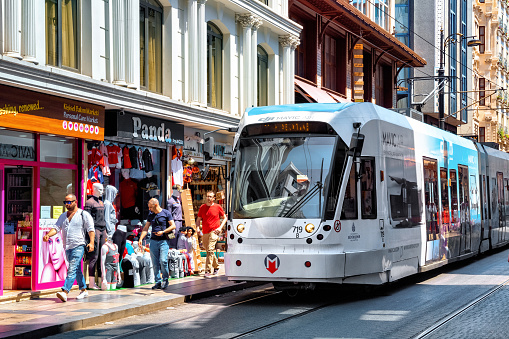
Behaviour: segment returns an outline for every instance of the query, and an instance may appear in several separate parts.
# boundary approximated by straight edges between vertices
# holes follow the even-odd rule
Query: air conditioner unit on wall
[[[419,121],[423,122],[424,117],[422,112],[419,112],[418,110],[411,108],[407,107],[409,108],[401,108],[391,109],[394,111],[400,114],[402,114],[412,118]]]

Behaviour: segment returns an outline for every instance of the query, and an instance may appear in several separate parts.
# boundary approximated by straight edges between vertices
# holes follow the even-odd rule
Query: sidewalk
[[[47,336],[67,331],[71,331],[101,323],[139,314],[151,312],[192,300],[230,291],[243,289],[256,285],[252,283],[240,283],[236,284],[228,281],[224,274],[224,270],[222,266],[219,275],[212,278],[205,278],[201,276],[195,276],[172,280],[166,290],[151,290],[152,285],[148,285],[130,289],[123,289],[116,291],[89,291],[90,297],[82,300],[74,299],[79,293],[75,290],[70,292],[68,301],[64,303],[59,300],[54,293],[39,297],[41,298],[0,304],[0,337],[29,338]]]

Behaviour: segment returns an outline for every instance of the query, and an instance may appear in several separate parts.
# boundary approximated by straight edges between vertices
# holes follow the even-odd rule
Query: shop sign
[[[79,138],[98,140],[104,140],[104,107],[41,93],[2,85],[0,85],[0,126],[4,127],[20,129],[42,133],[54,134]]]
[[[0,158],[7,159],[29,160],[34,161],[35,159],[35,152],[34,147],[30,146],[24,146],[8,144],[4,144],[0,143]]]
[[[157,142],[162,144],[179,145],[184,145],[184,126],[174,122],[138,115],[131,113],[114,111],[112,112],[108,112],[108,124],[116,122],[117,130],[107,131],[107,135]]]

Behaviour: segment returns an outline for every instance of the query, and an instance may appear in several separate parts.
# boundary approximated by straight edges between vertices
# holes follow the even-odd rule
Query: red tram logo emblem
[[[265,256],[264,262],[266,269],[272,274],[277,271],[280,265],[280,260],[276,255],[272,254]]]

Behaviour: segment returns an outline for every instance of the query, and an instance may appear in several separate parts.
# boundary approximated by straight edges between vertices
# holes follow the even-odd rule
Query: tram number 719
[[[293,226],[293,233],[295,233],[296,238],[299,238],[300,237],[300,233],[304,232],[303,231],[303,227],[301,226]]]

